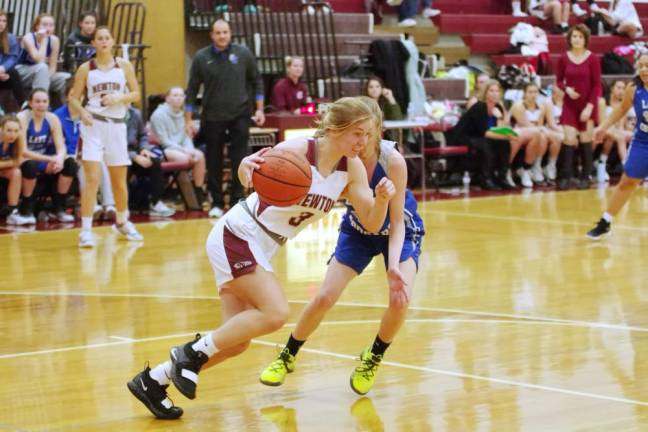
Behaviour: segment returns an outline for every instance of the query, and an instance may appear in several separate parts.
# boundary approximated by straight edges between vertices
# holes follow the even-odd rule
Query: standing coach
[[[209,213],[210,218],[223,216],[224,201],[222,180],[223,172],[223,148],[229,137],[230,146],[229,153],[232,173],[231,177],[230,206],[234,205],[243,196],[243,188],[236,174],[240,162],[247,154],[252,106],[256,104],[256,110],[252,118],[259,127],[266,121],[263,111],[263,90],[255,59],[250,50],[244,46],[231,42],[231,30],[229,25],[224,19],[218,19],[212,25],[210,35],[212,44],[198,51],[192,61],[187,92],[187,105],[185,120],[187,132],[191,134],[191,119],[200,85],[204,85],[201,118],[201,131],[207,144],[206,157],[208,176],[208,188],[212,198],[212,207]]]

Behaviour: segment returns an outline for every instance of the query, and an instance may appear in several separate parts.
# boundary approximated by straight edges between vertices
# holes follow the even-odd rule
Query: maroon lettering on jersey
[[[118,83],[110,82],[106,82],[104,83],[100,83],[96,85],[92,86],[92,91],[95,93],[103,93],[116,92],[120,92],[122,86]]]
[[[328,213],[332,208],[335,202],[335,201],[323,195],[317,194],[308,194],[302,201],[299,205],[304,207],[316,209],[323,212]]]

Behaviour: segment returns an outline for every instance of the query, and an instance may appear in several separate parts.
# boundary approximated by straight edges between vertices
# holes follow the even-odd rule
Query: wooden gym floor
[[[168,358],[168,348],[188,340],[194,332],[212,329],[220,322],[219,301],[203,246],[212,224],[208,219],[140,224],[145,240],[142,246],[116,240],[107,227],[96,229],[101,241],[95,250],[78,250],[76,229],[0,236],[0,431],[339,431],[639,431],[648,429],[648,190],[641,189],[615,222],[613,236],[599,243],[588,242],[584,236],[604,205],[606,191],[551,192],[427,202],[419,207],[428,229],[409,319],[388,352],[373,390],[363,399],[350,390],[348,380],[359,352],[373,340],[387,297],[381,260],[375,260],[363,276],[354,281],[300,354],[297,369],[280,388],[270,388],[258,383],[258,374],[277,353],[275,345],[284,342],[305,302],[313,295],[325,272],[325,263],[335,243],[340,212],[304,232],[281,251],[274,264],[291,304],[290,322],[282,331],[257,339],[245,354],[201,374],[197,400],[189,401],[170,387],[171,398],[186,411],[179,421],[158,421],[127,391],[125,383],[149,361],[153,365]]]

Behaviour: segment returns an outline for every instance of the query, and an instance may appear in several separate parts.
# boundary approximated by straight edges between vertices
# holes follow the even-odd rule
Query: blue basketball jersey
[[[373,191],[383,177],[388,177],[388,161],[392,152],[397,151],[395,147],[396,143],[391,141],[382,140],[380,146],[380,153],[377,165],[369,182],[370,187]],[[417,212],[417,203],[411,190],[406,188],[404,209],[405,215],[405,225],[406,231],[415,232],[422,231],[423,224]],[[376,235],[369,232],[363,227],[355,211],[351,205],[347,203],[347,210],[342,220],[340,230],[354,230],[362,234],[369,235]],[[389,236],[389,215],[388,213],[381,229],[377,235]]]
[[[55,148],[52,137],[49,123],[46,117],[44,118],[40,130],[36,130],[33,117],[29,121],[27,131],[27,149],[40,154],[47,155],[55,154]]]
[[[648,144],[648,91],[642,84],[638,83],[635,91],[634,102],[634,108],[637,118],[633,140],[639,141],[643,144]]]
[[[9,144],[5,149],[5,144],[1,142],[0,143],[0,160],[9,160],[13,158],[13,155],[15,143],[9,143]]]
[[[36,63],[27,50],[22,47],[18,59],[18,64],[32,65],[36,64]],[[51,41],[51,37],[47,37],[46,59],[48,61],[52,51]],[[37,40],[36,33],[32,32],[31,35],[33,39],[35,48],[38,50],[39,48],[39,44]]]

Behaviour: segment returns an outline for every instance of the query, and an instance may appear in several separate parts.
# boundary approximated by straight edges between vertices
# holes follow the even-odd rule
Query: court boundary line
[[[465,315],[486,316],[524,320],[564,323],[569,323],[576,326],[626,331],[644,332],[648,332],[648,328],[618,324],[605,323],[528,315],[511,314],[481,311],[467,310],[447,308],[438,308],[419,306],[411,306],[407,309],[413,311],[436,312]],[[30,292],[16,291],[0,291],[0,295],[35,296],[72,296],[132,298],[176,299],[197,300],[220,300],[219,296],[160,294],[132,293],[92,293],[70,292],[52,292],[34,291]],[[388,305],[380,304],[349,302],[337,302],[335,306],[377,308],[387,308]],[[299,304],[307,304],[311,300],[288,300],[288,303]]]
[[[556,219],[549,219],[529,218],[518,216],[509,216],[495,215],[487,213],[470,213],[439,210],[427,210],[419,211],[420,214],[438,215],[442,215],[464,217],[486,219],[491,219],[507,221],[537,223],[541,223],[559,225],[569,225],[586,227],[591,228],[594,224],[594,222],[588,223],[577,221],[572,222]],[[614,229],[619,229],[629,231],[648,232],[648,228],[633,226],[620,225],[614,224]],[[583,233],[583,240],[585,237]]]
[[[539,385],[512,380],[451,371],[384,360],[381,364],[399,368],[440,375],[484,381],[528,389],[539,390],[614,402],[643,406],[648,406],[648,402],[602,395],[594,393],[583,392],[556,387]],[[99,348],[178,338],[191,336],[195,332],[158,336],[112,342],[101,343],[47,350],[5,355],[0,355],[0,359],[21,357],[31,355],[55,353],[75,350]],[[359,357],[356,356],[309,348],[302,348],[301,351],[332,357],[356,361]],[[279,343],[254,339],[250,342],[258,345],[277,347]],[[109,336],[124,339],[131,339],[118,336]],[[290,323],[292,327],[296,323]],[[322,323],[330,323],[331,321]]]

